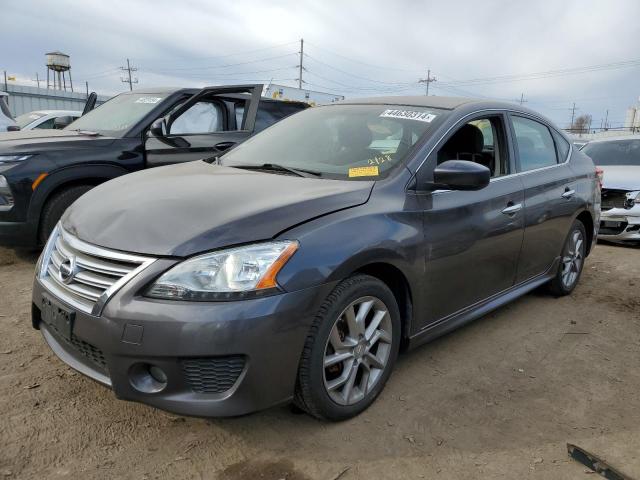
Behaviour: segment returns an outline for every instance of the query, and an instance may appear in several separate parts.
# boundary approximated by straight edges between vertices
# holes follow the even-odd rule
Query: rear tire
[[[38,238],[40,244],[44,245],[58,222],[66,210],[72,203],[89,190],[94,187],[91,185],[78,185],[63,190],[55,194],[47,200],[41,214],[40,224]]]
[[[565,241],[558,270],[555,276],[548,285],[551,293],[556,296],[564,296],[570,294],[576,286],[580,278],[586,257],[587,239],[586,231],[583,223],[579,220],[575,220]]]
[[[371,405],[383,389],[392,371],[398,354],[401,332],[400,313],[393,293],[383,282],[371,276],[359,274],[343,280],[325,300],[318,312],[307,336],[300,362],[294,402],[300,408],[316,418],[338,421],[356,416]]]

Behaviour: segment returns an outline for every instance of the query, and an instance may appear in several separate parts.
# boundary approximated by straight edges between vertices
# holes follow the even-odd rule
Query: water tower
[[[73,93],[73,88],[71,75],[70,58],[69,56],[59,51],[53,51],[55,52],[46,53],[47,69],[47,88],[50,88],[50,72],[52,72],[53,83],[52,81],[53,89],[64,90],[66,91],[67,87],[66,82],[66,73],[68,72],[70,88]]]

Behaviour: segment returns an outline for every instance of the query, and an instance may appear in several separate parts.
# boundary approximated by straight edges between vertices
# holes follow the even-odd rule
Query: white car
[[[602,169],[604,176],[602,191],[602,196],[600,226],[598,238],[616,243],[640,243],[640,135],[613,137],[589,142],[581,151],[591,157],[596,166]]]
[[[74,121],[82,115],[82,111],[54,110],[42,110],[40,111],[35,111],[23,114],[16,117],[16,123],[20,128],[21,130],[44,129],[51,129],[56,128],[54,124],[55,120],[59,118],[64,121],[63,127]]]
[[[8,93],[0,91],[0,132],[4,132],[9,131],[16,129],[16,123],[13,119],[8,106]]]

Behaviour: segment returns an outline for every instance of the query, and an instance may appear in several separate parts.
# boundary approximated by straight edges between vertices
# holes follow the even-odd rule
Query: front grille
[[[627,190],[608,189],[604,188],[601,193],[601,210],[605,211],[614,208],[625,208],[625,204],[627,201]]]
[[[599,234],[606,235],[617,235],[623,232],[626,228],[628,224],[626,221],[601,221],[599,230]]]
[[[83,312],[98,315],[109,297],[142,269],[147,267],[154,260],[136,255],[126,254],[85,243],[57,226],[52,234],[44,251],[40,271],[40,279],[46,288],[73,307]]]
[[[234,356],[216,357],[183,359],[181,362],[186,381],[192,390],[197,393],[222,393],[228,391],[233,386],[244,369],[245,359],[243,356],[236,355]]]

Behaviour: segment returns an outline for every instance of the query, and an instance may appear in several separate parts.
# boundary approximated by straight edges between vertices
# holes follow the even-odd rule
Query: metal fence
[[[39,110],[75,110],[82,111],[84,107],[87,97],[85,93],[72,92],[18,85],[7,84],[4,90],[9,94],[8,102],[11,113],[15,117],[24,113]],[[111,97],[103,95],[98,95],[97,105],[103,103]]]

